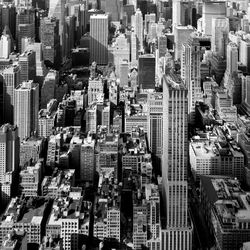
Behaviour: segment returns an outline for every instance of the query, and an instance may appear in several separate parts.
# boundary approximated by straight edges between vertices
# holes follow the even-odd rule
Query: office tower
[[[177,25],[182,25],[181,20],[181,0],[173,0],[172,3],[172,27],[179,26]]]
[[[71,52],[71,51],[75,46],[75,33],[76,21],[76,17],[74,16],[68,16],[66,17],[65,18],[65,37],[66,41],[65,46],[65,52],[67,56],[70,56]]]
[[[50,61],[55,67],[59,67],[61,60],[60,51],[60,44],[59,25],[59,21],[55,17],[49,18],[46,17],[41,20],[41,28],[40,26],[41,32],[40,30],[41,36],[42,49],[43,55],[43,60],[46,61]]]
[[[143,43],[144,42],[143,35],[143,20],[142,11],[141,13],[140,9],[137,9],[134,16],[133,17],[133,22],[132,26],[134,27],[134,31],[138,40],[138,45],[139,51],[143,51],[143,46],[144,48]]]
[[[20,83],[20,66],[15,64],[11,66],[10,67],[3,70],[3,99],[4,113],[3,111],[4,122],[13,124],[14,112],[14,90]]]
[[[130,59],[130,45],[127,38],[124,34],[120,34],[116,39],[116,41],[115,41],[112,53],[113,55],[113,63],[115,67],[116,76],[117,74],[119,77],[120,70],[120,66],[121,62],[125,60],[129,61]]]
[[[158,186],[153,184],[147,184],[145,187],[145,193],[147,204],[147,217],[148,215],[147,222],[148,232],[150,232],[150,239],[148,239],[147,244],[150,250],[154,250],[161,249],[160,244],[161,246],[160,237],[160,232],[161,228],[160,223],[160,198]]]
[[[162,93],[155,93],[151,94],[148,94],[148,101],[147,99],[148,105],[148,134],[149,146],[150,150],[152,153],[152,157],[154,158],[158,168],[160,167],[161,160],[162,156],[163,140],[163,97]]]
[[[21,7],[17,10],[16,23],[16,32],[17,48],[20,52],[21,50],[22,37],[23,38],[28,37],[34,39],[35,39],[35,13],[34,9],[30,8],[27,8]]]
[[[0,44],[0,58],[8,59],[9,57],[10,52],[11,54],[11,40],[9,35],[7,33],[6,35],[2,35],[1,37]]]
[[[99,96],[103,95],[104,93],[104,79],[101,77],[99,77],[95,79],[89,79],[88,94],[88,105],[91,105],[92,103],[97,101]]]
[[[227,64],[226,73],[227,73],[231,76],[234,74],[232,73],[237,73],[238,69],[238,48],[236,44],[231,42],[227,45]]]
[[[28,51],[26,51],[19,56],[20,74],[20,82],[31,80],[35,80],[36,74],[36,55],[34,51],[30,50]]]
[[[151,13],[149,14],[145,14],[144,21],[144,26],[145,34],[148,34],[149,28],[150,23],[155,23],[156,21],[156,15],[155,13]]]
[[[141,89],[155,89],[155,57],[151,54],[147,54],[139,56],[139,65],[138,69],[139,81],[139,85]]]
[[[16,32],[16,8],[14,4],[8,4],[6,3],[0,7],[1,15],[0,22],[1,20],[1,30],[0,30],[2,33],[2,27],[4,30],[7,26],[10,32],[10,36],[13,38],[15,38]]]
[[[239,52],[240,50],[239,58],[239,62],[243,64],[247,68],[247,72],[249,75],[250,71],[250,41],[246,39],[247,40],[243,39],[240,41],[240,45]]]
[[[131,32],[131,62],[134,62],[138,60],[138,50],[139,46],[138,45],[138,40],[135,32]]]
[[[12,181],[13,173],[18,169],[19,165],[19,145],[18,128],[9,124],[5,124],[0,127],[0,160],[1,158],[0,165],[0,183],[1,203],[5,206],[8,202],[11,196],[12,186]]]
[[[48,17],[55,17],[58,21],[59,19],[59,31],[61,51],[61,58],[64,58],[65,56],[65,22],[66,10],[65,3],[66,5],[66,0],[50,0]]]
[[[32,43],[28,43],[27,46],[25,50],[31,50],[35,52],[36,60],[36,79],[39,84],[43,84],[42,83],[44,77],[47,73],[47,69],[44,64],[43,55],[42,47],[42,43],[38,43],[30,42]]]
[[[163,82],[163,156],[162,160],[163,196],[164,208],[166,212],[166,230],[163,231],[162,238],[163,249],[192,249],[191,245],[192,241],[192,229],[188,223],[188,190],[187,179],[188,157],[188,120],[187,122],[188,104],[187,89],[178,75],[164,75]]]
[[[108,15],[104,14],[100,14],[96,15],[91,15],[90,18],[90,61],[91,63],[95,61],[98,64],[102,65],[106,65],[108,62]]]
[[[160,35],[162,36],[158,36],[158,46],[159,54],[159,58],[164,57],[165,57],[167,50],[167,37],[164,35]]]
[[[0,151],[0,155],[1,160],[0,165],[0,180],[1,184],[3,182],[5,173],[9,172],[13,172],[18,169],[19,163],[19,145],[18,128],[9,124],[5,124],[0,127],[0,146],[1,144]]]
[[[112,80],[108,82],[109,94],[109,98],[110,106],[112,107],[117,106],[119,102],[119,98],[120,88],[119,80],[115,81],[117,80]]]
[[[120,87],[122,88],[126,86],[128,86],[128,71],[129,73],[128,65],[128,61],[123,61],[122,63],[121,61],[120,68],[120,74],[119,72],[120,80]]]
[[[188,44],[183,44],[182,48],[183,48],[182,52],[181,65],[181,75],[182,79],[185,84],[185,85],[188,90],[188,106],[189,122],[194,124],[195,120],[195,103],[201,99],[202,99],[201,82],[200,68],[201,62],[200,63],[202,53],[200,45],[198,41],[194,39]]]
[[[89,135],[88,137],[84,139],[84,143],[81,145],[80,158],[80,179],[83,181],[88,181],[92,182],[94,178],[95,168],[95,140],[93,140]]]
[[[186,43],[189,39],[192,32],[193,33],[195,31],[193,27],[191,26],[178,26],[174,27],[174,56],[175,54],[174,59],[176,60],[180,59],[182,54],[182,44]]]
[[[204,3],[203,1],[202,14],[202,28],[203,32],[207,35],[212,35],[212,19],[220,18],[222,17],[226,17],[226,2],[220,1],[210,1],[212,2],[205,1]]]
[[[226,18],[218,18],[212,19],[212,29],[211,46],[211,50],[221,56],[225,57],[226,53],[225,52],[226,46],[228,42],[229,26],[229,22],[228,18],[224,17]]]
[[[58,72],[54,70],[50,70],[46,76],[45,77],[41,90],[41,108],[45,108],[47,107],[47,103],[52,99],[54,99],[55,95],[55,90],[56,86],[59,82],[59,76]]]
[[[111,21],[120,21],[121,8],[121,4],[120,0],[106,0],[105,3],[105,13],[109,14],[111,17]]]
[[[95,104],[93,104],[87,108],[86,111],[86,132],[95,133],[96,133],[97,123],[97,108]]]
[[[22,82],[14,91],[14,124],[18,125],[19,131],[19,136],[21,140],[22,140],[30,136],[32,132],[36,132],[38,127],[38,121],[39,99],[39,85],[30,80],[31,81]]]

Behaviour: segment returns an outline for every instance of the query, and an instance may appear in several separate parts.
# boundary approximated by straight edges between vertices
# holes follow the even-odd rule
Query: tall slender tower
[[[108,63],[108,15],[104,14],[96,14],[98,15],[94,15],[90,16],[90,60],[91,64],[94,60],[97,64],[104,65]]]
[[[181,25],[181,0],[172,0],[172,24],[173,28],[175,26]]]
[[[181,75],[182,79],[185,84],[185,85],[188,90],[188,106],[189,122],[194,124],[195,120],[195,105],[196,101],[202,100],[201,81],[200,67],[201,63],[201,53],[202,55],[200,44],[198,40],[194,37],[190,39],[188,43],[182,45],[181,71]]]
[[[66,0],[50,0],[49,5],[49,12],[48,17],[54,17],[59,20],[59,33],[60,37],[61,53],[63,59],[65,56],[65,24],[66,10],[65,6],[66,2]]]
[[[137,9],[135,13],[135,15],[133,19],[134,19],[133,22],[135,33],[137,37],[138,41],[139,49],[141,52],[143,49],[143,18],[142,13],[140,9]]]
[[[181,79],[178,75],[171,75],[163,76],[163,160],[162,168],[163,186],[163,197],[166,214],[166,230],[163,230],[162,241],[163,249],[191,249],[192,236],[192,229],[188,222],[188,189],[187,178],[188,156],[188,122],[187,118],[188,100],[187,96],[188,92]]]
[[[20,145],[18,134],[18,130],[16,126],[13,126],[9,124],[6,124],[0,127],[0,185],[0,204],[4,206],[8,203],[11,198],[12,192],[15,187],[13,179],[13,175],[18,168],[19,166],[19,143]]]
[[[19,136],[21,140],[31,135],[31,132],[37,131],[38,127],[38,121],[39,99],[39,86],[37,83],[33,83],[33,81],[26,81],[21,84],[15,89],[14,112],[14,123],[18,126],[19,130]]]
[[[14,64],[16,65],[13,65],[8,68],[4,69],[3,73],[3,97],[4,115],[3,113],[4,119],[4,123],[9,123],[13,124],[14,111],[14,90],[20,83],[20,68],[18,64]]]

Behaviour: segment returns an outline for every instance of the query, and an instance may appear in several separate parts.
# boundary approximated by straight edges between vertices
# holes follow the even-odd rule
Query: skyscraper
[[[37,131],[38,127],[38,121],[39,99],[39,85],[35,83],[32,81],[25,81],[27,82],[22,82],[14,91],[15,95],[14,106],[14,124],[18,125],[19,131],[19,136],[21,140],[22,140],[31,135],[31,133]]]
[[[84,181],[93,181],[95,169],[95,142],[89,135],[88,138],[84,139],[84,143],[81,145],[80,158],[80,179]]]
[[[172,0],[172,24],[173,28],[175,26],[181,25],[181,0]]]
[[[200,60],[202,52],[201,53],[201,48],[198,40],[194,38],[193,38],[186,44],[182,45],[181,71],[181,75],[183,82],[184,80],[185,85],[188,90],[188,106],[189,122],[194,124],[195,120],[195,103],[201,99],[202,99],[201,82],[200,66],[201,64]]]
[[[1,37],[0,44],[0,58],[8,59],[9,57],[10,52],[11,54],[11,40],[9,35],[7,33],[6,35],[2,35]]]
[[[8,181],[12,181],[12,174],[16,171],[19,166],[19,145],[18,128],[9,124],[6,124],[0,127],[0,160],[1,158],[0,165],[0,197],[2,197],[2,199],[1,204],[6,205],[6,204],[10,198],[11,194],[12,185],[6,185]]]
[[[161,160],[162,156],[163,138],[163,97],[162,93],[155,93],[151,94],[148,94],[148,118],[149,116],[148,123],[148,134],[149,146],[156,163],[157,163],[157,167],[160,167]]]
[[[137,9],[133,18],[133,22],[132,26],[134,27],[134,30],[138,40],[139,50],[142,51],[143,51],[143,18],[142,13],[140,9]]]
[[[111,16],[111,20],[114,21],[120,21],[121,5],[121,4],[120,0],[106,0],[105,3],[105,12],[110,14]]]
[[[147,54],[139,56],[139,67],[138,71],[139,79],[139,85],[141,89],[154,89],[155,87],[155,57],[151,54]]]
[[[207,35],[212,35],[212,20],[213,18],[222,17],[226,17],[226,2],[224,1],[205,1],[203,2],[202,13],[202,28],[203,32]]]
[[[54,17],[59,20],[59,33],[60,37],[61,53],[62,58],[64,58],[65,54],[65,25],[66,7],[65,9],[66,0],[50,0],[49,3],[49,12],[48,17]]]
[[[3,117],[4,115],[4,122],[13,124],[14,112],[14,90],[20,83],[20,69],[19,65],[15,64],[3,70],[3,100],[4,112]]]
[[[40,28],[41,30],[41,38],[43,57],[44,61],[48,60],[49,61],[56,66],[60,65],[60,59],[61,61],[60,52],[60,46],[59,25],[59,21],[55,18],[47,18],[47,17],[42,19]]]
[[[229,27],[229,19],[225,17],[220,17],[222,18],[213,18],[212,21],[212,29],[211,46],[211,50],[221,56],[225,57],[225,49],[228,41]]]
[[[188,129],[187,112],[188,106],[187,89],[178,75],[164,75],[163,82],[163,156],[162,160],[163,194],[164,209],[166,212],[166,231],[163,232],[162,239],[163,249],[192,249],[191,246],[192,238],[191,240],[192,229],[188,224],[188,198],[187,194],[188,190],[187,179],[188,155]]]
[[[16,23],[16,31],[17,47],[20,52],[21,50],[22,37],[23,38],[27,37],[30,38],[35,39],[35,14],[34,9],[30,8],[25,8],[21,7],[17,10]]]
[[[90,60],[91,64],[94,60],[97,64],[103,65],[106,65],[108,62],[108,15],[104,14],[100,14],[96,15],[91,15],[90,18]]]
[[[20,74],[20,82],[31,80],[35,80],[36,74],[36,56],[34,51],[30,50],[28,51],[26,51],[19,56]]]

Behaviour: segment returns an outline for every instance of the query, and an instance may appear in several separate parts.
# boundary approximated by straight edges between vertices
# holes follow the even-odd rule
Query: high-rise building
[[[188,157],[188,121],[187,119],[188,103],[187,89],[178,75],[174,75],[164,75],[163,80],[163,156],[162,160],[163,194],[163,200],[166,213],[166,229],[162,234],[162,239],[163,249],[192,249],[192,229],[188,223],[188,190],[187,179]]]
[[[36,55],[34,51],[30,50],[31,51],[26,51],[19,56],[20,74],[20,82],[31,80],[35,80],[36,74]]]
[[[95,104],[94,104],[90,106],[86,109],[86,130],[87,132],[96,133],[97,121],[97,108]]]
[[[190,34],[194,32],[194,28],[191,26],[175,26],[174,29],[174,41],[175,45],[174,48],[175,60],[177,60],[181,58],[182,52],[182,45],[187,42],[190,38]]]
[[[32,132],[36,132],[38,128],[38,121],[39,99],[39,85],[30,80],[31,81],[22,82],[14,91],[14,97],[15,95],[14,104],[14,124],[18,125],[19,131],[19,136],[21,140],[25,139],[25,138],[30,136]]]
[[[227,46],[227,65],[226,72],[230,73],[228,74],[231,75],[239,70],[238,69],[238,49],[237,44],[230,42]]]
[[[131,32],[131,62],[134,62],[138,60],[138,40],[135,32]]]
[[[184,80],[185,85],[188,90],[188,106],[189,122],[193,123],[195,120],[195,105],[196,101],[202,99],[201,82],[201,78],[200,69],[201,61],[200,63],[202,53],[201,48],[199,42],[195,39],[194,39],[189,42],[191,43],[183,44],[182,47],[181,70],[181,75],[183,82]]]
[[[139,56],[139,65],[138,69],[139,81],[139,85],[141,89],[154,89],[155,87],[155,57],[151,54],[147,54]]]
[[[59,31],[61,51],[61,58],[63,59],[65,56],[65,24],[66,8],[65,3],[66,5],[66,0],[50,0],[49,3],[49,10],[48,17],[55,17],[58,21],[59,19]]]
[[[133,17],[133,23],[132,25],[134,28],[135,33],[138,40],[138,46],[140,51],[143,51],[143,40],[144,42],[143,37],[143,18],[142,13],[140,9],[137,9],[134,16]]]
[[[6,3],[0,6],[1,10],[0,8],[1,14],[1,19],[0,17],[1,23],[1,31],[2,33],[2,28],[4,28],[4,30],[7,26],[10,32],[10,34],[15,40],[16,30],[16,8],[14,4]]]
[[[81,145],[80,156],[80,179],[83,181],[88,181],[92,182],[94,180],[95,166],[95,140],[93,140],[89,135],[88,137],[84,139],[84,143]]]
[[[243,39],[242,39],[240,43],[240,47],[239,51],[240,51],[239,56],[239,60],[245,67],[246,65],[248,75],[250,72],[250,41],[246,39],[247,40]]]
[[[6,124],[0,127],[0,160],[1,158],[0,165],[0,186],[1,202],[4,206],[7,204],[11,197],[11,191],[13,191],[12,187],[12,177],[14,172],[18,169],[19,165],[19,145],[18,128],[9,124]]]
[[[6,34],[7,35],[3,35],[1,36],[0,45],[0,58],[8,59],[9,57],[10,52],[11,54],[11,41],[10,36]]]
[[[102,77],[98,77],[100,78],[93,79],[89,79],[88,94],[88,105],[90,105],[92,103],[97,101],[98,97],[104,93],[104,81]]]
[[[35,39],[35,10],[31,8],[21,7],[17,10],[16,21],[16,30],[17,48],[20,52],[21,50],[22,38],[28,37],[29,38]]]
[[[116,41],[114,44],[113,51],[112,49],[113,59],[113,63],[115,67],[116,74],[119,76],[120,72],[120,64],[125,60],[129,61],[130,59],[130,48],[127,38],[124,34],[120,34],[116,39]]]
[[[3,103],[4,109],[3,115],[4,119],[3,119],[5,123],[9,123],[13,124],[14,112],[14,90],[20,83],[20,69],[19,65],[15,64],[11,66],[10,67],[3,70],[3,81],[4,79],[3,86]]]
[[[155,93],[151,94],[148,94],[148,134],[149,146],[152,153],[152,156],[155,157],[158,167],[160,166],[160,162],[162,157],[163,141],[163,97],[162,93]]]
[[[124,61],[120,63],[120,74],[119,72],[120,80],[120,87],[123,87],[128,86],[128,76],[129,70],[128,65],[128,61]]]
[[[107,13],[111,16],[111,20],[114,21],[120,21],[121,9],[121,1],[119,0],[106,0],[105,3],[105,13]]]
[[[205,1],[203,2],[202,11],[202,28],[203,32],[207,35],[212,35],[212,19],[223,17],[226,17],[226,2],[224,1]]]
[[[108,62],[108,15],[104,14],[100,14],[96,15],[91,15],[90,18],[90,61],[91,63],[95,61],[98,64],[102,65],[106,65]]]
[[[213,18],[212,21],[212,29],[211,46],[211,50],[221,56],[225,57],[226,55],[226,46],[228,42],[229,26],[229,22],[228,18],[224,17],[225,18],[221,17],[222,18]]]
[[[173,0],[172,3],[172,24],[173,28],[175,26],[181,25],[181,0]]]
[[[59,76],[58,72],[54,70],[50,70],[46,76],[45,77],[41,90],[41,108],[45,108],[47,107],[47,103],[52,99],[54,99],[55,95],[55,90],[56,86],[59,82]]]
[[[50,18],[46,17],[41,20],[41,25],[40,29],[41,29],[40,33],[42,46],[43,57],[44,61],[48,60],[49,61],[57,68],[60,64],[61,59],[60,52],[60,45],[59,24],[59,20],[54,17]]]

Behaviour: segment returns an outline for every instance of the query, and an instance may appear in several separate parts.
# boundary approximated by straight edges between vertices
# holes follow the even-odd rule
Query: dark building
[[[48,17],[41,19],[41,29],[40,34],[42,46],[43,55],[44,61],[49,61],[55,66],[59,66],[60,64],[60,45],[59,26],[59,22],[60,21],[55,18],[46,18]]]
[[[14,5],[10,4],[9,5],[5,4],[5,5],[0,6],[0,11],[1,15],[0,22],[0,32],[2,32],[5,26],[8,26],[10,30],[12,37],[15,38],[16,28],[16,9]]]
[[[139,56],[138,71],[139,81],[139,85],[141,89],[154,89],[155,87],[155,57],[151,54],[147,54]]]

